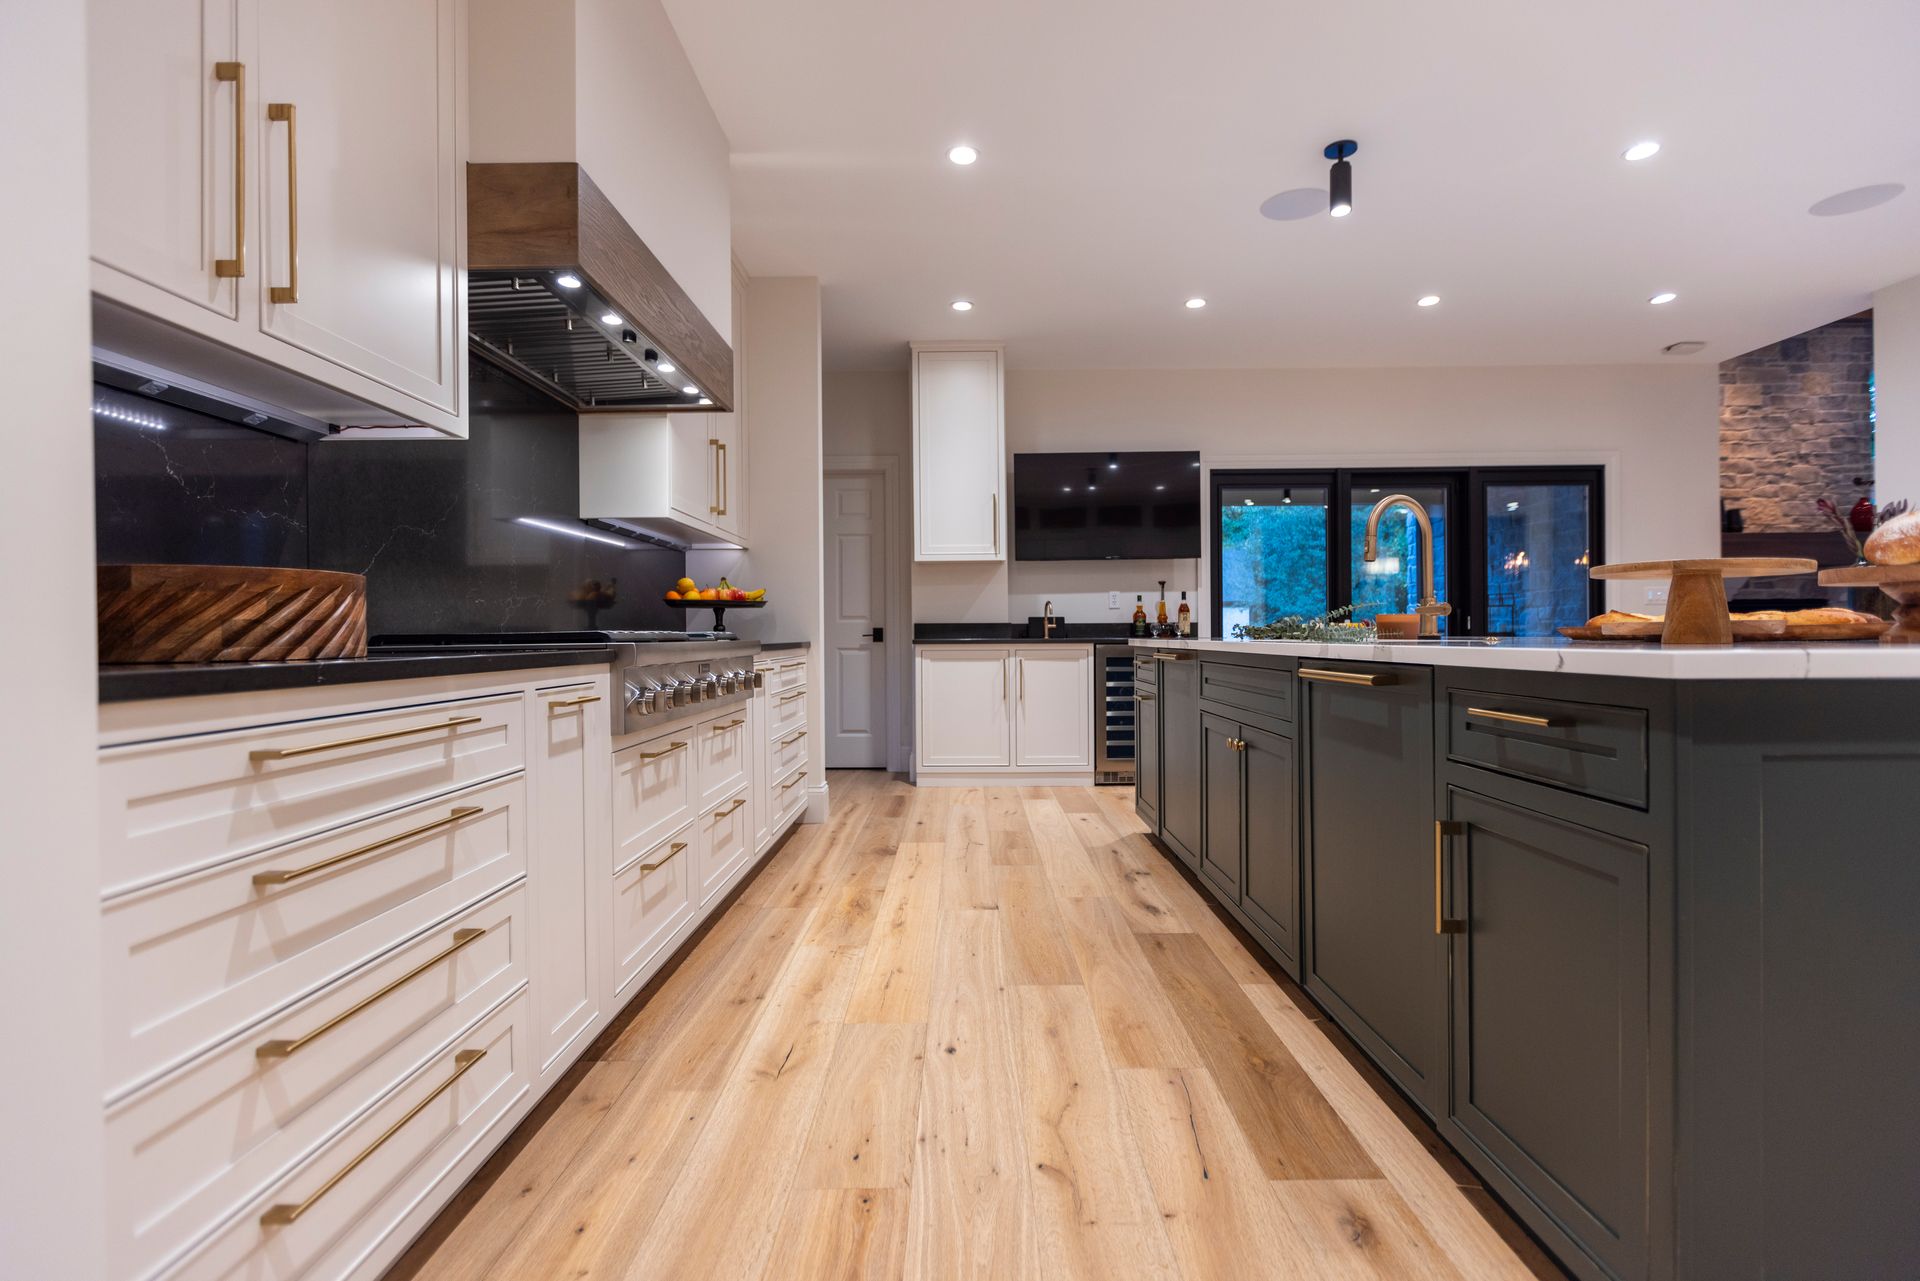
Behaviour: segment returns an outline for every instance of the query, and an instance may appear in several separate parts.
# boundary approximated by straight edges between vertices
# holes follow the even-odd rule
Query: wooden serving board
[[[1732,617],[1729,621],[1732,640],[1784,639],[1789,629],[1785,620],[1747,620]],[[1661,640],[1666,624],[1662,620],[1609,622],[1603,625],[1600,630],[1606,639]]]
[[[1829,642],[1875,640],[1886,634],[1892,625],[1884,621],[1843,624],[1794,625],[1783,620],[1735,620],[1731,621],[1733,640],[1748,642]],[[1664,624],[1659,621],[1635,622],[1628,621],[1596,627],[1588,625],[1555,629],[1562,637],[1583,641],[1643,642],[1660,639]]]
[[[1884,620],[1875,620],[1870,622],[1852,623],[1799,625],[1789,622],[1784,634],[1748,637],[1755,640],[1776,640],[1790,642],[1827,642],[1877,640],[1889,631],[1893,624]]]
[[[367,649],[365,578],[361,575],[305,569],[155,564],[97,566],[98,647],[101,664],[283,661],[364,657]]]
[[[1617,563],[1591,567],[1591,579],[1670,580],[1666,617],[1658,636],[1664,645],[1726,645],[1734,639],[1724,581],[1733,578],[1811,573],[1818,568],[1815,560],[1755,557]]]

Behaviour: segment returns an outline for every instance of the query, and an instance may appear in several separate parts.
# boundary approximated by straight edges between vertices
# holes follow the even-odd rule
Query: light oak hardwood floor
[[[814,1278],[1451,1278],[1474,1281],[1562,1274],[1286,978],[1268,969],[1142,832],[1129,789],[916,789],[883,773],[833,773],[831,821],[797,829],[673,969],[641,995],[390,1273],[388,1281],[565,1278],[807,1281]]]

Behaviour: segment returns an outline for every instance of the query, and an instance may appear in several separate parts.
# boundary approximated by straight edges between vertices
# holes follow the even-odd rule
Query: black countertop
[[[1064,644],[1123,643],[1131,638],[1129,624],[1056,624],[1051,637],[1043,638],[1039,624],[1011,623],[916,623],[912,638],[915,644]]]
[[[810,648],[811,641],[801,641],[763,641],[759,642],[762,652],[784,651]]]
[[[365,658],[265,663],[155,664],[109,665],[99,670],[99,701],[103,703],[340,685],[548,667],[607,665],[615,655],[610,647],[557,650],[491,650],[436,653],[373,654]]]

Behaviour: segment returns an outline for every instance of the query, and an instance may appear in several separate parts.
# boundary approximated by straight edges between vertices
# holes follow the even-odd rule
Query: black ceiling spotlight
[[[1329,144],[1324,148],[1323,155],[1336,163],[1331,166],[1329,184],[1329,214],[1334,217],[1345,217],[1352,211],[1352,172],[1348,158],[1357,152],[1357,142],[1350,140],[1341,140]]]

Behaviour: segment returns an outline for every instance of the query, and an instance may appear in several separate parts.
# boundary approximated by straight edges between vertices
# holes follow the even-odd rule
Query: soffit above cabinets
[[[733,354],[730,347],[580,166],[572,163],[469,164],[468,173],[469,338],[471,350],[582,413],[645,410],[684,412],[729,411],[733,408]],[[558,283],[564,276],[581,282],[572,288]],[[664,377],[658,369],[663,360],[674,368]]]

